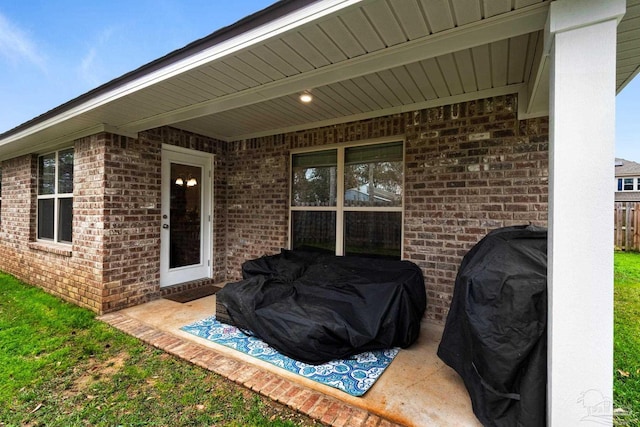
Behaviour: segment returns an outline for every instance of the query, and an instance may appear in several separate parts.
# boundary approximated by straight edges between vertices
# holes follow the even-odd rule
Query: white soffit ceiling
[[[19,140],[28,152],[102,130],[132,135],[147,129],[168,125],[229,141],[272,134],[508,93],[520,93],[525,98],[534,89],[542,95],[549,90],[545,79],[538,79],[545,25],[549,2],[542,0],[331,0],[313,3],[286,16],[145,75],[51,118],[44,120],[0,140],[0,158],[18,154],[7,143]],[[619,27],[617,89],[621,89],[637,73],[640,62],[640,0],[627,0],[628,11]],[[304,106],[298,100],[298,93],[310,90],[315,100]],[[537,110],[528,113],[546,114],[546,103],[527,104]]]
[[[542,34],[547,14],[547,5],[539,0],[525,2],[464,0],[447,1],[419,0],[379,0],[362,2],[225,58],[201,66],[131,96],[131,109],[138,105],[154,105],[154,111],[148,111],[143,119],[108,123],[128,131],[134,132],[163,125],[170,125],[226,140],[239,139],[407,110],[496,94],[519,92],[527,82],[536,64],[536,52],[541,50]],[[297,94],[310,89],[315,101],[306,106],[298,103]]]

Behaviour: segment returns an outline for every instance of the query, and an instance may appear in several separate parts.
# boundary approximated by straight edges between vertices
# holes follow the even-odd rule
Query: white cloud
[[[110,27],[105,29],[97,35],[95,43],[87,48],[88,50],[82,59],[78,68],[78,73],[81,79],[90,86],[95,86],[104,83],[109,70],[104,68],[104,60],[103,56],[106,54],[105,49],[110,52],[109,42],[115,31],[115,27]]]
[[[36,45],[32,42],[27,34],[8,20],[5,16],[0,13],[0,56],[5,57],[10,63],[17,64],[23,61],[31,62],[45,71],[45,59],[38,51]]]
[[[91,47],[87,53],[81,61],[79,68],[79,72],[80,76],[83,80],[91,85],[96,84],[99,80],[96,74],[96,47]]]

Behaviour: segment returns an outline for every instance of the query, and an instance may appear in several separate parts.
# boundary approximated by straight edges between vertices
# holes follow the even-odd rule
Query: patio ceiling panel
[[[211,78],[220,80],[233,87],[239,86],[238,91],[244,90],[258,86],[260,83],[241,71],[234,68],[229,64],[224,62],[218,62],[202,68],[201,72]]]
[[[458,0],[452,3],[445,1],[390,0],[363,2],[340,16],[333,16],[236,54],[204,65],[169,82],[154,86],[159,91],[189,93],[205,87],[194,100],[208,95],[210,100],[228,95],[231,87],[238,93],[254,87],[258,99],[260,87],[314,70],[320,70],[330,65],[337,65],[385,48],[428,36],[435,30],[441,31],[454,29],[455,21],[466,22],[471,18],[482,19],[482,11],[494,16],[509,12],[511,6],[503,2],[484,2],[477,0]],[[522,55],[512,55],[517,64],[493,64],[489,67],[472,67],[473,56],[468,50],[455,53],[463,66],[458,65],[457,58],[449,54],[426,60],[421,67],[411,66],[360,76],[351,77],[358,90],[372,95],[355,100],[349,100],[334,94],[326,100],[336,102],[334,106],[324,104],[316,121],[328,118],[322,112],[334,112],[338,115],[351,115],[420,102],[438,97],[447,97],[507,84],[507,69],[519,76],[518,83],[523,81],[520,71],[527,65],[522,62]],[[490,48],[503,61],[509,61],[508,43],[496,44]],[[135,124],[128,124],[133,131],[151,126],[152,119],[137,129]],[[208,135],[220,135],[220,128],[208,130]],[[171,124],[179,127],[190,120],[179,120]],[[307,87],[314,90],[316,97],[320,93],[318,87]],[[258,125],[244,130],[244,134],[250,133]],[[198,129],[208,128],[205,123],[198,123]],[[200,101],[183,104],[184,109]],[[397,77],[411,75],[411,81]],[[498,75],[486,78],[488,71]],[[158,111],[154,117],[171,111]],[[438,28],[429,22],[440,22]],[[234,135],[229,134],[224,139],[233,139]],[[415,90],[417,85],[417,81],[423,89]],[[423,76],[416,75],[420,68]],[[350,94],[336,89],[337,93]],[[516,50],[523,43],[514,45]],[[368,104],[364,109],[363,98]],[[482,86],[475,82],[486,82]],[[202,121],[195,117],[191,120]],[[127,128],[127,124],[118,124]]]
[[[490,45],[484,45],[471,48],[471,52],[473,60],[473,64],[477,71],[475,74],[475,78],[478,86],[478,90],[485,90],[492,87],[491,68],[491,64]]]
[[[422,96],[426,99],[434,99],[438,97],[423,67],[423,65],[419,62],[408,64],[405,67],[418,88]]]
[[[273,125],[284,128],[292,128],[302,123],[312,122],[321,117],[325,120],[336,114],[326,110],[326,105],[322,104],[300,108],[299,101],[294,97],[283,97],[264,103],[251,105],[245,108],[227,111],[208,117],[195,119],[179,124],[179,128],[200,134],[206,134],[219,139],[224,139],[227,134],[240,134],[248,128],[271,129]],[[215,131],[219,132],[219,135],[211,134]]]
[[[428,23],[432,33],[437,33],[446,30],[454,28],[455,25],[453,16],[453,12],[448,1],[449,0],[421,0],[420,4],[424,12],[425,17]]]
[[[300,73],[308,72],[314,69],[313,65],[290,46],[285,43],[283,39],[278,39],[269,44],[266,48],[274,54],[281,58],[288,64],[295,68]]]
[[[635,77],[640,71],[639,61],[640,55],[640,0],[627,0],[627,11],[617,30],[618,39],[617,44],[617,70],[616,83],[618,92]]]
[[[490,44],[491,69],[492,87],[501,86],[505,86],[507,83],[507,77],[509,45],[508,40],[501,40]]]
[[[460,51],[453,54],[456,67],[458,71],[464,93],[474,92],[478,90],[477,80],[476,77],[477,71],[474,66],[471,49]]]
[[[533,5],[545,0],[515,0],[514,5],[516,9],[522,8]]]
[[[419,2],[409,2],[401,0],[391,0],[389,3],[391,13],[396,17],[397,21],[402,23],[403,32],[408,40],[413,40],[424,36],[430,34],[426,19],[425,19]]]
[[[339,50],[343,53],[346,58],[351,58],[365,54],[366,51],[358,39],[355,38],[353,34],[340,19],[326,21],[320,24],[320,29],[332,43],[336,48],[339,44]],[[320,47],[316,47],[316,49],[320,49]]]
[[[487,18],[504,13],[510,11],[511,7],[511,0],[483,0],[484,13],[484,17]]]
[[[439,69],[444,79],[447,91],[449,95],[457,95],[463,93],[462,83],[460,79],[459,72],[452,54],[447,54],[435,58]]]
[[[452,4],[454,13],[454,19],[457,26],[460,26],[481,20],[483,18],[482,13],[482,8],[481,4],[483,3],[481,0],[473,1],[472,2],[463,0],[452,0]]]
[[[300,33],[290,33],[285,35],[279,40],[296,52],[298,56],[308,63],[315,69],[323,67],[330,64],[330,61]]]
[[[526,82],[527,77],[531,74],[537,45],[542,37],[536,32],[477,48],[469,49],[409,64],[312,89],[314,101],[311,105],[302,105],[294,94],[265,101],[266,109],[257,109],[250,106],[239,108],[239,114],[230,115],[224,112],[172,124],[176,127],[228,140],[230,135],[243,138],[293,129],[299,129],[306,125],[320,126],[348,118],[355,119],[365,114],[383,111],[396,112],[408,105],[417,106],[443,98],[449,99],[466,94],[474,94],[481,90],[504,87],[518,87]],[[501,51],[510,60],[499,63],[502,67],[490,66],[488,51]],[[238,117],[249,117],[255,120],[242,120],[242,126],[230,123]],[[261,112],[268,114],[267,119]]]

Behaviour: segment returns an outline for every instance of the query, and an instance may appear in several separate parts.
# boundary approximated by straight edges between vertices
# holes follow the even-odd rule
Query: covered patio
[[[214,311],[211,299],[178,307],[159,297],[180,288],[237,280],[242,262],[292,246],[293,203],[291,195],[292,155],[328,147],[344,157],[345,145],[403,143],[402,202],[386,211],[397,213],[400,257],[415,262],[424,273],[428,304],[419,346],[407,350],[369,398],[346,402],[363,423],[350,422],[308,403],[310,412],[338,425],[365,425],[369,411],[388,420],[417,425],[475,425],[462,382],[435,357],[435,347],[451,301],[456,270],[464,254],[490,230],[503,226],[527,223],[548,226],[548,423],[553,426],[574,425],[595,413],[579,399],[592,390],[603,396],[598,417],[606,423],[612,419],[613,265],[612,225],[615,95],[640,72],[640,0],[446,0],[284,0],[89,92],[0,135],[2,170],[2,238],[0,242],[0,268],[66,299],[104,315],[103,320],[188,360],[237,376],[230,367],[244,366],[241,383],[262,367],[236,361],[219,348],[222,359],[205,349],[204,343],[177,330],[179,324]],[[197,167],[204,185],[200,259],[192,275],[175,274],[166,262],[171,198],[167,189],[179,181],[165,172],[173,160]],[[68,209],[54,219],[68,219],[64,235],[41,238],[38,202],[47,199],[38,186],[39,163],[61,156],[74,156],[71,191],[61,195]],[[341,219],[337,219],[336,255],[344,255]],[[398,401],[400,390],[414,391],[407,400]],[[300,95],[311,96],[312,102],[301,103]]]
[[[442,333],[442,326],[423,321],[420,338],[411,348],[402,350],[369,391],[363,397],[355,397],[337,389],[318,383],[240,352],[193,335],[180,329],[183,326],[210,316],[215,305],[215,294],[183,304],[166,299],[160,299],[113,313],[103,315],[100,319],[113,326],[175,356],[208,369],[283,404],[287,405],[326,424],[338,427],[383,426],[399,425],[406,426],[481,426],[472,411],[468,394],[460,377],[437,357],[436,352]]]

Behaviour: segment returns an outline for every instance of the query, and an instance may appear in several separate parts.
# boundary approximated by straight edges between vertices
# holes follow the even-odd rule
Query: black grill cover
[[[418,338],[421,320],[426,306],[426,294],[422,271],[412,262],[338,256],[283,250],[281,254],[263,257],[243,264],[243,281],[228,284],[216,294],[217,299],[227,310],[234,324],[257,336],[286,356],[312,364],[319,364],[353,355],[365,351],[395,347],[408,347]]]
[[[546,390],[547,248],[547,229],[531,226],[498,228],[484,237],[463,259],[456,279],[453,298],[437,355],[461,376],[470,395],[474,413],[484,426],[544,426],[546,422]]]

